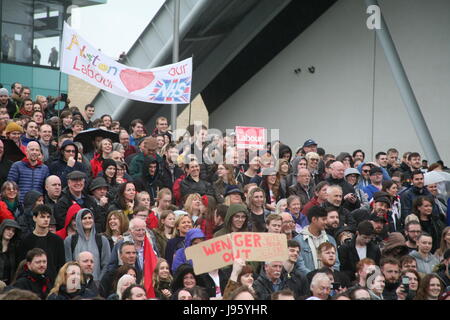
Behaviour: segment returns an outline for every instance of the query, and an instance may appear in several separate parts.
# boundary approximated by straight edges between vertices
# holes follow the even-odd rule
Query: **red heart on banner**
[[[142,89],[146,87],[153,81],[155,77],[152,72],[140,72],[133,70],[129,69],[125,69],[120,72],[120,78],[126,88],[130,92],[136,91]]]

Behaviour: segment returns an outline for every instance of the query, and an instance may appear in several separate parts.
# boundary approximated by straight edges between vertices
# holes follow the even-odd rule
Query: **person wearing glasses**
[[[67,175],[71,172],[75,171],[79,171],[87,173],[85,166],[81,163],[77,161],[79,152],[77,147],[74,142],[70,140],[65,140],[62,145],[60,151],[59,159],[52,162],[49,168],[51,175],[55,175],[60,177],[63,189],[67,186]]]

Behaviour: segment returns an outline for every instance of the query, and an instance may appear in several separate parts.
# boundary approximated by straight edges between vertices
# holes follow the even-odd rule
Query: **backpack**
[[[95,239],[99,252],[99,259],[101,262],[102,248],[103,244],[102,243],[102,236],[99,234],[95,234]],[[75,249],[78,239],[79,235],[77,234],[79,233],[72,235],[71,242],[71,246],[72,256]]]

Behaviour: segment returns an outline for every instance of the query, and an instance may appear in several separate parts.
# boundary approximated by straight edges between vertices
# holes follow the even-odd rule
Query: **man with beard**
[[[335,208],[330,206],[331,207],[326,208],[327,214],[327,218],[326,222],[325,231],[330,235],[336,239],[336,232],[340,225],[339,213],[338,212]]]
[[[381,272],[382,272],[385,278],[385,287],[383,293],[384,300],[397,300],[397,296],[396,291],[400,283],[400,264],[398,260],[393,258],[386,258],[381,260],[380,264],[381,268]]]
[[[411,252],[415,250],[417,250],[417,244],[416,242],[422,232],[422,228],[420,222],[416,220],[412,220],[407,223],[404,231],[406,240],[406,245],[408,248],[409,252]]]
[[[332,243],[326,242],[321,244],[318,248],[318,258],[322,267],[321,269],[317,269],[307,274],[307,278],[310,283],[316,273],[321,272],[325,272],[324,268],[328,270],[333,274],[334,282],[340,284],[340,288],[349,288],[351,284],[349,277],[343,272],[338,271],[332,268],[336,262],[337,252],[336,248]]]
[[[339,214],[339,219],[340,221],[339,226],[343,226],[345,224],[356,228],[356,222],[349,210],[343,207],[342,202],[342,197],[343,193],[341,187],[337,185],[332,185],[327,188],[327,200],[322,205],[322,207],[327,208],[331,207],[335,209]]]

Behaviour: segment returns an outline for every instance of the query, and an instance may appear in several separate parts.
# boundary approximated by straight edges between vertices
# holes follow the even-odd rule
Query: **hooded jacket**
[[[192,260],[187,260],[186,257],[185,253],[185,249],[191,246],[193,240],[196,239],[201,238],[205,239],[205,235],[204,234],[201,230],[197,228],[193,228],[186,233],[185,242],[185,247],[177,250],[175,254],[174,259],[172,265],[172,273],[175,273],[178,267],[183,264],[187,263],[192,265]]]
[[[156,199],[157,195],[158,189],[163,187],[163,186],[159,179],[160,177],[160,164],[155,157],[145,157],[142,168],[141,176],[134,181],[136,185],[138,190],[143,191],[147,191],[150,195],[152,199]],[[156,168],[155,175],[150,175],[149,168],[150,164],[156,164]]]
[[[3,233],[7,227],[11,227],[17,229],[13,237],[10,241],[6,252],[1,252],[4,250],[0,250],[0,280],[5,282],[8,285],[14,276],[18,264],[17,253],[18,242],[20,241],[20,237],[21,229],[17,222],[13,220],[7,219],[0,224],[0,239],[3,239]],[[7,272],[7,274],[4,273]]]
[[[0,186],[2,186],[5,181],[7,181],[8,174],[13,163],[13,162],[7,159],[6,158],[4,154],[3,157],[0,158]]]
[[[67,230],[73,219],[76,215],[78,212],[78,211],[82,209],[79,205],[75,203],[68,209],[66,217],[65,222],[64,228],[63,228],[56,232],[56,234],[64,240],[67,238],[68,234],[68,230]]]
[[[24,238],[28,235],[32,233],[35,227],[35,223],[33,219],[33,210],[39,197],[43,196],[42,192],[32,190],[27,192],[24,198],[24,213],[17,217],[17,221],[21,228],[22,232],[22,238]]]
[[[428,255],[425,259],[422,257],[418,251],[414,250],[409,255],[416,259],[417,265],[417,271],[420,273],[428,274],[433,273],[433,271],[434,267],[440,263],[439,259],[434,255],[430,253]]]
[[[97,205],[96,200],[91,196],[83,192],[82,197],[83,203],[79,200],[77,201],[68,188],[67,188],[62,191],[61,197],[55,205],[53,213],[56,220],[57,226],[57,230],[64,228],[66,216],[68,210],[74,203],[78,203],[82,208],[86,208],[91,210],[94,214],[96,227],[99,233],[103,232],[105,226],[106,214],[105,210],[101,207]]]
[[[1,223],[6,219],[10,219],[14,220],[15,219],[14,216],[8,208],[6,203],[4,201],[0,201],[0,223]]]
[[[83,212],[92,212],[87,209],[82,209],[77,212],[76,219],[76,223],[78,238],[74,251],[72,253],[72,248],[71,243],[73,235],[66,238],[64,242],[66,261],[75,261],[80,253],[84,251],[88,251],[92,253],[94,257],[94,271],[93,273],[94,281],[100,280],[100,279],[106,271],[107,266],[110,258],[111,250],[109,243],[106,237],[102,236],[102,251],[100,256],[100,254],[95,237],[96,233],[95,223],[94,223],[90,232],[89,238],[87,238],[83,228],[82,222]]]
[[[248,230],[248,227],[249,215],[247,207],[241,204],[233,204],[228,207],[227,213],[224,220],[224,227],[218,231],[214,234],[214,237],[217,237],[233,232],[232,227],[232,217],[238,213],[240,212],[244,212],[247,216],[247,218],[244,223],[241,230],[243,232]]]
[[[37,166],[32,167],[28,159],[24,158],[23,160],[15,162],[11,167],[8,176],[7,180],[16,182],[18,184],[20,192],[19,193],[19,198],[20,202],[23,202],[26,193],[31,190],[35,190],[41,192],[43,195],[44,191],[45,180],[49,175],[49,170],[47,166],[38,161]]]
[[[66,161],[64,159],[64,151],[67,146],[72,146],[75,148],[75,152],[74,159],[78,159],[79,152],[77,147],[74,142],[70,140],[67,140],[62,144],[59,155],[57,160],[53,161],[49,167],[51,175],[55,175],[60,177],[63,189],[67,184],[67,176],[70,172],[75,171],[79,171],[83,172],[87,174],[88,173],[84,165],[80,162],[76,161],[73,167],[68,166]]]
[[[171,292],[175,292],[179,290],[180,289],[184,288],[183,281],[184,276],[189,273],[193,273],[196,280],[196,285],[201,286],[203,286],[203,282],[200,278],[200,277],[194,274],[194,272],[193,267],[189,264],[181,264],[175,272],[171,287]],[[176,296],[172,298],[176,299]]]

